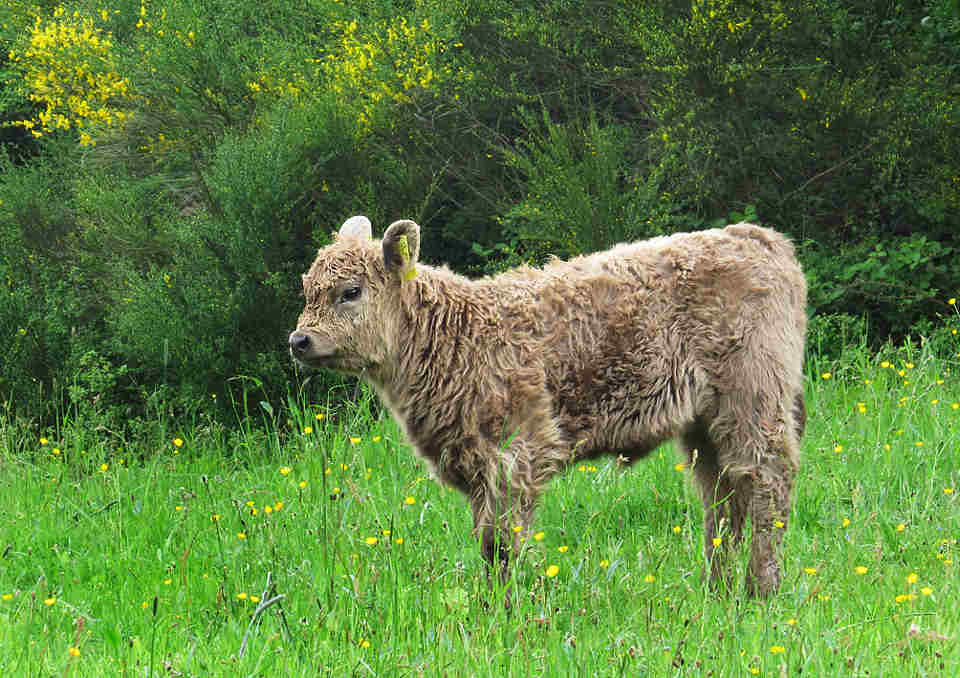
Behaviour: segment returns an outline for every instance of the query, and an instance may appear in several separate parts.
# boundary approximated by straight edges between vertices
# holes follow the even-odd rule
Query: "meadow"
[[[198,416],[186,421],[160,414],[137,434],[117,432],[65,410],[55,426],[40,431],[8,409],[0,413],[0,671],[4,676],[800,676],[960,676],[960,463],[960,344],[909,344],[875,353],[854,344],[834,357],[808,359],[808,426],[793,513],[784,530],[784,580],[779,594],[766,601],[743,597],[744,552],[729,591],[702,584],[702,508],[680,460],[668,444],[631,468],[612,461],[574,467],[552,483],[512,580],[512,608],[505,609],[502,589],[490,586],[463,498],[437,484],[410,452],[394,424],[369,395],[318,403],[293,397],[285,404],[261,402],[253,395],[237,400],[237,424],[224,426]]]

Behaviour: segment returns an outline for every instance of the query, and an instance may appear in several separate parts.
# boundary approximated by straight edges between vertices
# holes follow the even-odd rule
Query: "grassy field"
[[[463,498],[435,483],[401,440],[395,425],[368,401],[352,407],[317,406],[275,407],[256,407],[231,430],[200,420],[185,424],[158,417],[151,434],[129,439],[67,415],[58,429],[39,431],[0,413],[0,672],[6,676],[673,676],[960,676],[960,367],[960,355],[936,359],[925,349],[908,346],[878,357],[853,349],[835,362],[810,362],[808,390],[809,423],[794,510],[784,538],[785,577],[780,594],[768,601],[747,600],[741,595],[745,554],[740,555],[735,589],[718,593],[701,584],[702,508],[669,445],[630,469],[611,462],[572,468],[547,493],[514,582],[514,608],[505,611],[500,590],[491,592]]]

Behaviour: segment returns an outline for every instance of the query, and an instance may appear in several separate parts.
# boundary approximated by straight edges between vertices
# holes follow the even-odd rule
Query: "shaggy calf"
[[[529,527],[537,498],[556,473],[570,463],[611,454],[627,464],[645,456],[665,439],[678,438],[705,505],[705,553],[714,577],[723,575],[726,544],[739,542],[749,515],[753,536],[747,583],[750,594],[771,595],[780,582],[777,554],[788,514],[805,418],[801,378],[806,321],[806,283],[790,242],[774,231],[748,224],[621,245],[607,251],[476,280],[418,263],[420,229],[413,221],[396,221],[377,242],[366,217],[350,218],[332,244],[321,250],[303,281],[307,304],[289,341],[292,356],[303,365],[359,375],[376,389],[418,452],[442,480],[467,495],[485,558],[504,565],[518,544],[510,525]]]

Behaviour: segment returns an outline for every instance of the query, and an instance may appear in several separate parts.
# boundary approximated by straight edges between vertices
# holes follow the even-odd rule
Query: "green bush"
[[[366,212],[378,230],[395,218],[415,217],[429,233],[422,256],[466,273],[490,273],[520,262],[589,252],[619,241],[749,219],[781,229],[799,243],[811,288],[812,332],[821,345],[864,320],[868,342],[877,346],[890,336],[937,333],[945,301],[960,292],[955,256],[960,246],[960,169],[958,165],[960,17],[955,0],[881,5],[855,0],[806,0],[793,4],[717,1],[630,3],[393,0],[277,2],[257,6],[235,0],[116,1],[109,9],[83,0],[32,5],[15,0],[0,7],[0,141],[6,151],[0,185],[0,271],[4,287],[1,387],[6,399],[43,413],[85,408],[111,423],[157,409],[158,393],[190,413],[236,390],[235,375],[256,379],[265,402],[283,400],[292,373],[283,342],[300,309],[299,276],[344,217]]]
[[[507,211],[502,220],[504,232],[522,247],[527,258],[543,259],[548,255],[567,257],[605,249],[616,243],[664,234],[676,208],[659,192],[660,178],[655,170],[643,176],[644,159],[636,157],[635,132],[623,124],[601,124],[596,112],[561,123],[553,122],[545,112],[542,116],[523,111],[522,116],[528,131],[514,149],[505,149],[507,165],[517,173],[518,179],[529,190],[524,200]]]

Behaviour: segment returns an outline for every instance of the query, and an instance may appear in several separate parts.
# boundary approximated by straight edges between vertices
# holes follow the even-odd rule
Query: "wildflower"
[[[851,523],[851,522],[848,518],[844,517],[842,520],[841,525],[843,528],[848,527]]]
[[[533,535],[533,539],[536,541],[542,541],[545,537],[545,532],[541,531]]]
[[[325,416],[324,413],[317,413],[315,416],[316,421],[318,421],[318,422],[323,420]]]
[[[775,520],[774,522],[774,526],[779,529],[784,529],[785,525],[784,521],[779,520]]]
[[[675,534],[679,534],[683,531],[680,525],[677,525],[672,528],[672,530]]]
[[[2,600],[5,601],[9,601],[13,599],[13,594],[7,593],[2,595]]]
[[[898,533],[903,532],[906,528],[905,524],[903,523],[899,523],[895,528]]]
[[[375,436],[371,439],[373,443],[379,443],[382,439],[382,437],[378,435],[376,436]]]
[[[517,525],[513,526],[512,531],[515,533],[520,533],[523,529],[524,528],[520,525]]]
[[[556,576],[559,572],[559,567],[556,565],[551,565],[547,567],[545,572],[546,576],[551,578]]]
[[[949,495],[953,494],[955,488],[949,487],[943,489],[943,491],[945,495]]]
[[[399,537],[395,539],[395,544],[400,545],[402,545],[404,541],[405,540],[401,537]]]
[[[863,575],[867,573],[868,569],[867,567],[861,565],[855,567],[855,572],[859,575]]]
[[[60,449],[58,448],[53,448],[51,451],[54,456],[59,456],[61,453]]]
[[[57,598],[55,597],[50,597],[44,600],[44,604],[48,606],[52,606],[57,602]]]
[[[273,511],[272,506],[268,505],[265,505],[263,509],[264,513],[268,515],[272,513]]]
[[[924,441],[916,441],[915,444],[916,447],[922,447],[925,445]]]
[[[949,299],[948,300],[948,304],[952,306],[956,306],[957,302],[956,298],[951,298]]]
[[[644,579],[645,583],[653,583],[656,579],[654,575],[652,574],[647,574]]]
[[[350,443],[354,445],[359,444],[362,440],[362,438],[358,437],[350,437]]]
[[[917,573],[913,572],[912,572],[907,576],[907,580],[906,580],[908,584],[913,584],[917,582],[919,577]]]
[[[783,646],[777,645],[773,645],[770,649],[771,654],[780,654],[785,652],[785,648]]]
[[[804,568],[804,572],[810,575],[814,575],[817,574],[817,568],[808,567]]]
[[[825,380],[829,380],[832,376],[833,375],[829,372],[825,372],[820,376]]]
[[[720,547],[722,543],[722,537],[715,537],[712,539],[712,543],[714,547]]]
[[[303,480],[301,480],[298,485],[299,488],[301,489],[305,489],[307,486],[307,481]]]
[[[283,509],[284,505],[282,501],[276,501],[272,508],[274,512],[278,512]]]
[[[313,432],[313,428],[311,426],[307,425],[308,426],[304,426],[303,431],[304,434],[307,435],[311,434]]]
[[[211,522],[218,523],[221,517],[220,514],[216,514],[211,515]]]
[[[794,618],[789,618],[786,623],[790,626],[796,626],[797,622],[798,621]]]
[[[889,362],[889,361],[884,360],[886,361],[882,361],[880,365],[883,369],[889,368],[891,366]]]
[[[606,559],[600,561],[599,566],[602,568],[607,568],[609,565],[609,561]]]
[[[240,600],[245,600],[248,598],[248,594],[244,592],[239,592],[241,593],[236,594],[236,598]]]
[[[49,441],[48,440],[46,437],[40,437],[39,440],[40,444],[43,445],[47,445]]]
[[[279,469],[280,474],[285,476],[291,473],[292,469],[289,467],[284,466]]]
[[[561,553],[564,553],[568,551],[569,547],[566,545],[560,545],[557,550]]]
[[[925,596],[929,596],[932,595],[933,591],[934,590],[930,587],[926,586],[926,587],[921,588],[920,593]]]
[[[914,369],[915,365],[911,362],[907,362],[905,365],[905,366],[908,370],[910,369]]]
[[[359,642],[360,647],[365,649],[370,647],[371,645],[368,639],[361,638]]]
[[[253,603],[258,603],[260,600],[259,596],[253,595],[249,595],[249,600]]]
[[[79,649],[75,647],[70,647],[68,650],[69,655],[72,657],[79,657],[81,653]]]
[[[685,464],[681,463],[679,463],[674,466],[674,470],[681,472],[685,470]]]
[[[900,604],[914,600],[916,596],[913,594],[900,594],[895,597],[895,603]]]
[[[834,452],[837,453],[841,453],[843,450],[843,446],[837,443],[834,447]]]
[[[372,536],[365,539],[365,543],[370,546],[375,546],[378,542],[378,538]]]
[[[382,533],[384,536],[390,536],[391,532],[391,530],[389,529],[384,529],[383,528]]]
[[[243,540],[245,540],[247,537],[246,533],[241,531],[242,532],[238,532],[237,535],[238,539]]]
[[[407,496],[403,502],[407,505],[413,505],[416,503],[416,499],[412,496]]]
[[[181,438],[178,437],[173,440],[173,444],[176,448],[180,448],[183,446],[184,442]]]
[[[103,463],[100,467],[101,472],[105,472],[109,469],[109,465],[107,463]]]

